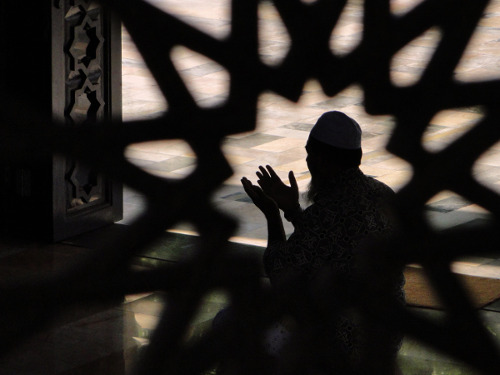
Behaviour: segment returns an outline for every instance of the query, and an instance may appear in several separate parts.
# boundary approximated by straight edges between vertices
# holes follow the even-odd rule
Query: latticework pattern
[[[336,312],[347,307],[356,309],[367,321],[409,334],[487,374],[500,372],[499,352],[465,292],[449,268],[453,258],[492,250],[499,237],[497,224],[465,231],[434,232],[425,220],[424,207],[427,200],[442,190],[451,190],[490,211],[496,218],[500,213],[500,198],[497,193],[479,184],[470,173],[479,156],[500,139],[498,104],[500,81],[462,83],[453,79],[454,71],[488,1],[427,0],[399,18],[390,13],[390,1],[365,0],[362,42],[351,52],[340,57],[332,53],[328,42],[347,0],[319,0],[308,5],[298,0],[273,0],[291,38],[291,48],[280,65],[271,67],[261,62],[258,52],[258,0],[238,0],[231,3],[232,25],[229,37],[221,41],[194,29],[173,16],[139,0],[101,2],[119,15],[170,106],[162,118],[124,123],[105,123],[83,128],[69,128],[23,110],[26,103],[13,103],[2,93],[1,158],[35,158],[45,152],[62,153],[82,161],[147,196],[147,211],[132,224],[126,236],[106,240],[102,250],[84,264],[48,279],[3,285],[0,296],[11,316],[0,323],[3,350],[27,337],[62,309],[75,304],[114,300],[127,293],[161,290],[168,292],[168,304],[149,346],[136,366],[136,374],[197,373],[211,369],[221,358],[228,362],[228,372],[242,374],[271,373],[276,365],[285,373],[343,373],[348,365],[338,358],[324,360],[321,336],[305,326],[292,353],[278,365],[267,357],[261,343],[263,331],[283,313],[267,288],[260,283],[259,259],[226,252],[226,243],[237,223],[216,210],[210,203],[211,193],[233,173],[220,147],[225,136],[255,129],[258,96],[267,90],[297,102],[307,79],[318,79],[326,95],[333,96],[353,83],[364,89],[366,110],[372,114],[392,114],[397,122],[387,150],[411,163],[414,173],[412,179],[397,195],[399,229],[389,243],[369,245],[372,255],[365,271],[371,282],[356,291],[326,288],[338,280],[327,280],[319,295],[296,294],[288,298],[314,302],[324,320],[335,319]],[[400,269],[410,262],[422,264],[447,310],[446,319],[438,322],[421,318],[383,297],[384,285],[378,274]],[[210,58],[230,73],[230,92],[227,102],[212,108],[200,108],[182,81],[170,58],[171,49],[179,44]],[[126,160],[123,153],[128,144],[161,139],[181,139],[187,141],[197,155],[197,168],[183,180],[171,180],[150,175]],[[133,255],[179,221],[191,222],[201,236],[197,256],[166,268],[132,273],[128,267]],[[433,26],[439,28],[443,36],[421,79],[411,86],[397,87],[390,81],[390,59],[406,44]],[[422,148],[422,136],[434,114],[444,109],[482,105],[485,118],[469,132],[439,152],[431,153]],[[182,339],[203,296],[216,288],[228,291],[236,318],[207,333],[202,339],[187,346]],[[383,339],[371,338],[373,345],[362,365],[365,373],[378,373],[391,364],[375,360],[384,350]],[[333,299],[339,302],[333,306],[325,301]]]

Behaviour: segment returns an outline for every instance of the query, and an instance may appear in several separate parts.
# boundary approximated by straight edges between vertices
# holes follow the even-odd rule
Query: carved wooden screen
[[[81,127],[84,132],[86,128],[121,117],[121,30],[119,21],[115,19],[98,2],[87,0],[68,0],[55,2],[52,8],[52,75],[53,115],[57,120],[65,122],[67,126],[72,128]],[[121,219],[122,211],[122,186],[81,161],[70,157],[55,156],[53,164],[53,240],[59,240],[94,229]],[[100,152],[91,144],[87,144],[88,152]]]
[[[334,298],[338,305],[318,304],[324,315],[334,320],[338,309],[353,308],[367,320],[391,329],[398,329],[451,356],[459,358],[483,374],[500,373],[498,350],[465,292],[450,269],[450,262],[458,256],[489,250],[495,253],[500,231],[496,222],[464,231],[437,232],[430,228],[423,213],[427,199],[446,188],[488,209],[496,219],[500,213],[500,199],[496,193],[475,181],[470,168],[479,156],[500,139],[499,114],[499,80],[461,84],[453,79],[453,72],[488,1],[425,0],[405,15],[397,17],[391,14],[389,0],[364,0],[364,29],[362,41],[353,51],[342,57],[335,56],[329,49],[329,37],[347,1],[320,0],[309,4],[296,0],[273,0],[291,38],[291,48],[281,65],[271,68],[259,61],[257,35],[257,0],[234,0],[231,5],[232,29],[228,39],[217,40],[140,0],[102,0],[123,21],[169,104],[168,112],[162,118],[125,123],[116,122],[84,129],[63,127],[55,123],[41,131],[14,121],[3,129],[1,149],[10,153],[18,147],[40,143],[45,147],[85,162],[148,196],[147,209],[121,238],[106,239],[101,252],[75,270],[32,284],[20,283],[1,289],[2,302],[11,308],[12,319],[1,322],[2,345],[19,343],[54,313],[71,305],[111,299],[126,293],[160,290],[168,292],[168,304],[152,340],[136,367],[136,374],[199,373],[210,368],[221,358],[230,359],[234,374],[270,373],[273,365],[258,343],[265,329],[282,314],[269,289],[259,282],[259,260],[246,254],[228,254],[226,243],[237,224],[210,205],[210,195],[232,172],[219,144],[226,135],[255,129],[257,97],[266,89],[294,101],[298,100],[305,81],[313,77],[320,82],[326,95],[333,96],[354,82],[364,89],[366,110],[372,114],[392,114],[397,122],[388,150],[412,164],[415,173],[409,183],[397,194],[399,230],[387,243],[372,243],[366,274],[369,281],[360,290],[325,288],[320,302]],[[169,59],[171,47],[183,45],[219,63],[229,72],[231,79],[229,99],[222,106],[205,109],[198,107]],[[421,263],[446,307],[446,318],[441,321],[431,320],[400,307],[384,294],[380,273],[399,270],[408,263]],[[175,181],[150,175],[128,162],[122,154],[129,143],[159,139],[184,139],[197,155],[197,168],[185,179]],[[161,269],[131,273],[128,267],[132,255],[168,228],[181,220],[191,222],[200,234],[199,252],[189,260]],[[444,35],[420,80],[410,87],[395,87],[389,79],[390,60],[397,51],[426,30],[436,25]],[[421,138],[433,115],[443,109],[478,105],[484,108],[485,118],[466,134],[441,151],[431,154],[422,147]],[[181,340],[202,297],[213,289],[224,289],[230,296],[237,318],[208,333],[194,345],[186,347]],[[306,341],[286,361],[289,374],[308,374],[324,353],[320,341]],[[363,364],[366,374],[379,374],[384,363],[374,360],[384,349],[382,338],[371,338],[375,344]],[[336,366],[318,373],[338,373]],[[289,298],[303,298],[299,292]],[[304,331],[304,337],[316,333]]]
[[[19,122],[25,127],[27,137],[32,137],[32,144],[11,142],[4,137],[4,141],[15,148],[5,149],[0,168],[0,193],[2,230],[17,231],[24,235],[53,240],[60,240],[120,220],[122,213],[122,186],[76,158],[58,153],[54,157],[51,149],[35,132],[44,132],[54,119],[70,129],[77,128],[84,133],[87,128],[104,125],[109,121],[121,118],[121,23],[98,3],[85,0],[58,0],[27,5],[20,2],[3,2],[0,6],[0,28],[2,44],[0,83],[3,107],[10,110],[2,115],[2,127]],[[79,147],[98,153],[93,144],[81,143]],[[23,20],[23,28],[17,23],[20,16]],[[77,147],[70,140],[67,148]]]

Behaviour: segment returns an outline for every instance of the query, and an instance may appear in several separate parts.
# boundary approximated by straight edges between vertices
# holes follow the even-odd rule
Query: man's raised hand
[[[259,166],[259,170],[256,173],[259,180],[257,181],[263,192],[273,199],[277,203],[278,207],[284,211],[295,210],[299,204],[299,190],[293,171],[290,171],[288,176],[289,178],[290,186],[286,185],[276,173],[271,166],[267,165],[266,168]]]
[[[279,208],[276,202],[269,196],[259,187],[252,184],[246,177],[242,177],[241,182],[245,191],[252,200],[255,205],[267,216],[275,214],[279,215]]]

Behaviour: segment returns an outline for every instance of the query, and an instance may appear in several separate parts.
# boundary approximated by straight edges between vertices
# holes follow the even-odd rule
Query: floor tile
[[[225,143],[230,146],[235,147],[252,148],[266,143],[274,141],[282,137],[277,136],[262,134],[258,133],[254,134],[241,138],[237,139],[233,139],[229,136],[226,140]]]
[[[434,202],[428,206],[429,210],[441,212],[445,213],[457,210],[466,206],[470,205],[471,203],[462,198],[457,196],[453,196],[455,197],[451,197],[438,201]]]
[[[150,170],[159,170],[163,171],[170,172],[190,166],[194,165],[196,163],[196,159],[191,157],[181,156],[176,156],[160,162],[148,164],[143,169]]]

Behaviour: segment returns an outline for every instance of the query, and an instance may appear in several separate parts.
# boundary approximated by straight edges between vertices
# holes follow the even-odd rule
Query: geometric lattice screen
[[[222,357],[230,362],[233,374],[271,373],[273,366],[259,343],[264,330],[283,314],[268,288],[259,283],[259,259],[227,253],[227,242],[237,223],[211,206],[210,195],[233,173],[220,147],[225,136],[255,129],[257,99],[265,90],[297,102],[305,82],[314,77],[329,97],[356,83],[363,89],[367,113],[392,115],[397,123],[387,149],[412,165],[414,173],[408,184],[397,193],[398,230],[387,243],[372,243],[366,269],[367,283],[358,289],[327,288],[340,280],[327,280],[322,296],[308,296],[326,319],[335,319],[338,309],[353,308],[367,320],[389,329],[398,329],[447,354],[460,359],[484,374],[500,373],[499,352],[466,293],[450,269],[451,261],[460,256],[496,250],[492,245],[500,241],[497,222],[467,230],[434,232],[424,216],[425,203],[442,190],[452,191],[490,211],[495,219],[500,215],[500,196],[474,179],[470,170],[479,156],[500,140],[500,81],[460,83],[452,75],[487,4],[488,0],[426,0],[401,17],[391,14],[389,0],[365,0],[362,43],[341,58],[331,52],[328,41],[347,1],[319,0],[308,5],[298,0],[272,0],[291,38],[290,49],[280,65],[271,67],[261,61],[258,53],[257,16],[258,0],[234,0],[231,5],[232,19],[230,36],[221,41],[193,28],[173,16],[139,0],[100,1],[120,17],[170,106],[162,118],[132,122],[99,124],[88,128],[67,128],[35,114],[27,120],[33,124],[44,122],[44,127],[26,126],[27,117],[2,128],[0,156],[13,159],[16,150],[28,148],[61,153],[86,163],[147,196],[147,209],[131,226],[127,234],[104,243],[101,251],[81,265],[45,280],[19,281],[2,287],[0,295],[11,316],[1,325],[2,349],[20,342],[62,309],[77,304],[111,300],[127,293],[161,290],[168,292],[168,305],[150,343],[136,367],[136,374],[199,373],[209,369]],[[199,108],[170,60],[171,49],[180,44],[217,62],[230,73],[229,99],[219,107]],[[411,313],[384,296],[380,273],[400,270],[408,263],[421,263],[445,307],[446,318],[436,322]],[[127,161],[123,153],[128,144],[159,139],[183,139],[192,147],[198,160],[195,170],[181,181],[152,176]],[[199,249],[193,258],[158,270],[135,272],[128,270],[131,256],[179,221],[192,222],[200,236]],[[430,28],[439,28],[442,38],[418,83],[399,88],[390,81],[390,61],[397,51]],[[485,117],[474,128],[439,152],[431,153],[422,147],[422,137],[434,115],[444,109],[481,105]],[[235,319],[213,330],[187,348],[182,338],[203,296],[214,289],[227,290],[236,313]],[[337,373],[342,364],[330,367],[322,362],[322,343],[304,339],[296,351],[286,358],[285,374]],[[364,373],[379,374],[377,357],[384,349],[383,338],[372,338],[376,344],[367,356]],[[315,335],[304,327],[304,336]],[[298,293],[288,298],[307,298]],[[336,300],[336,305],[317,301]]]

